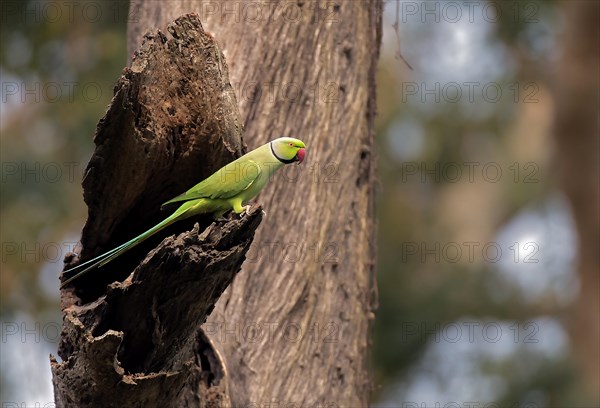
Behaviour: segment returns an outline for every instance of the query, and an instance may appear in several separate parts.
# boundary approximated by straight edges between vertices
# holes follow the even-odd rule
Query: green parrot
[[[70,273],[88,265],[86,268],[61,283],[61,288],[86,273],[98,267],[103,266],[174,222],[199,214],[212,213],[216,219],[221,219],[224,213],[231,209],[241,216],[251,207],[243,204],[255,197],[262,189],[270,179],[274,172],[285,165],[296,162],[301,163],[305,156],[305,145],[301,140],[287,137],[281,137],[261,146],[219,169],[213,174],[184,193],[166,202],[161,206],[161,210],[177,207],[175,211],[163,221],[136,237],[115,248],[92,259],[63,272],[63,274]]]

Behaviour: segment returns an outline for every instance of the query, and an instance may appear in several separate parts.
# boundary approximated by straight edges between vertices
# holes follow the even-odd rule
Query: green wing
[[[161,205],[161,210],[176,204],[201,198],[218,199],[226,199],[234,197],[251,186],[262,172],[259,165],[253,160],[248,159],[241,161],[235,161],[226,165],[206,179],[194,186],[184,193],[168,201]]]

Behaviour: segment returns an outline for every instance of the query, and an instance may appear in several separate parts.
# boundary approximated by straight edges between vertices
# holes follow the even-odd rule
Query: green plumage
[[[160,209],[177,208],[170,216],[155,226],[124,244],[68,270],[64,271],[63,274],[75,271],[87,265],[87,267],[63,282],[61,288],[82,275],[111,261],[166,227],[175,222],[198,214],[211,213],[218,219],[230,209],[241,216],[248,209],[242,205],[255,197],[267,183],[276,170],[289,163],[300,162],[304,159],[305,151],[305,146],[303,142],[297,139],[289,138],[278,138],[246,154],[222,168],[184,193],[164,203]]]

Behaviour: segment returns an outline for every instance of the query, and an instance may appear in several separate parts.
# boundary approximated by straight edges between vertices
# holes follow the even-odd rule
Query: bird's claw
[[[245,205],[247,206],[243,206],[243,211],[239,213],[240,218],[249,211],[251,207],[249,206],[251,205]]]

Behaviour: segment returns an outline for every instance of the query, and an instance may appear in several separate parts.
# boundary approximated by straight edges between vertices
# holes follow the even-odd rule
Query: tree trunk
[[[267,211],[240,272],[213,308],[213,304],[236,274],[263,215],[256,208],[245,218],[217,225],[200,219],[201,225],[176,237],[167,235],[193,227],[191,223],[177,223],[156,239],[105,270],[83,279],[61,294],[66,320],[58,353],[66,362],[52,361],[57,406],[178,406],[319,407],[367,406],[370,392],[369,357],[370,330],[376,308],[374,195],[375,191],[375,73],[381,37],[382,0],[346,2],[226,2],[148,1],[132,3],[128,38],[130,51],[140,48],[145,31],[153,30],[115,88],[116,95],[96,134],[97,149],[84,179],[85,198],[91,210],[81,239],[84,260],[113,247],[160,220],[157,210],[161,202],[188,188],[240,153],[241,139],[226,67],[219,52],[192,15],[173,21],[186,13],[196,12],[205,29],[213,34],[228,61],[234,91],[238,96],[245,141],[251,149],[282,135],[300,138],[307,144],[308,159],[302,165],[285,167],[256,200]],[[106,289],[106,283],[125,278],[138,265],[131,277]],[[153,28],[172,33],[169,38]]]
[[[209,406],[226,406],[230,404],[222,359],[209,340],[199,329],[220,296],[240,269],[263,213],[255,207],[245,217],[218,224],[201,217],[176,224],[112,262],[76,280],[60,293],[64,319],[58,353],[64,362],[51,358],[56,405],[62,407]],[[94,140],[97,147],[88,165],[83,183],[88,216],[79,247],[82,260],[90,259],[149,228],[167,216],[158,212],[159,205],[241,154],[241,128],[236,100],[232,92],[224,59],[213,38],[204,32],[197,16],[186,15],[169,24],[170,37],[156,30],[147,35],[130,68],[125,69],[115,88],[115,95],[104,118],[99,122]],[[71,254],[66,260],[68,268],[79,257]]]
[[[581,365],[587,392],[591,395],[590,406],[600,406],[600,321],[598,315],[600,308],[600,262],[598,254],[600,247],[600,162],[598,157],[600,149],[600,125],[598,116],[600,80],[598,73],[600,69],[599,51],[600,45],[600,28],[598,21],[600,6],[599,2],[563,2],[562,6],[567,17],[565,34],[562,46],[563,54],[558,64],[554,84],[556,104],[556,115],[555,132],[562,186],[571,203],[579,238],[579,265],[580,291],[573,318],[569,321],[574,349]]]
[[[251,149],[281,135],[300,138],[307,143],[308,160],[299,167],[285,169],[257,199],[265,208],[266,216],[239,275],[221,298],[204,328],[225,358],[233,406],[299,406],[365,406],[368,402],[370,386],[369,363],[370,329],[376,307],[374,194],[375,186],[374,118],[375,114],[375,75],[381,37],[382,2],[378,0],[333,2],[303,1],[261,2],[236,0],[227,2],[172,0],[168,2],[146,1],[136,3],[131,15],[135,21],[129,24],[129,50],[139,46],[142,33],[151,27],[164,28],[169,21],[186,12],[197,12],[206,30],[212,33],[224,50],[245,129],[244,139]]]

